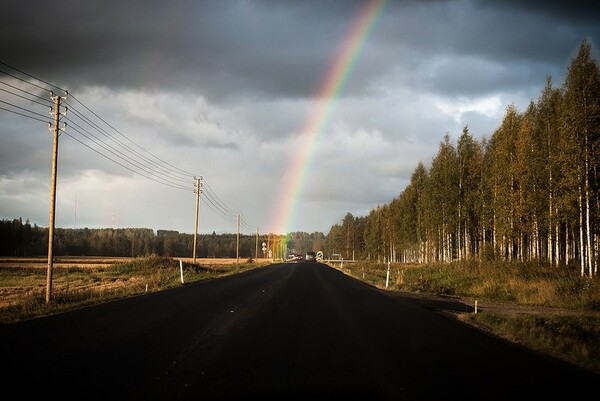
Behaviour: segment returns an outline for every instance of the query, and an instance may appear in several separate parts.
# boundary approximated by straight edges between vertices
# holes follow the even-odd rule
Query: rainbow
[[[347,81],[353,71],[362,49],[384,8],[389,0],[370,0],[365,3],[354,21],[339,50],[334,57],[320,83],[314,97],[313,106],[301,131],[304,142],[300,148],[300,152],[296,153],[287,171],[285,182],[279,195],[277,204],[278,208],[275,215],[274,232],[284,234],[288,233],[295,225],[299,210],[299,205],[311,172],[319,141],[332,116],[336,100],[344,89]]]

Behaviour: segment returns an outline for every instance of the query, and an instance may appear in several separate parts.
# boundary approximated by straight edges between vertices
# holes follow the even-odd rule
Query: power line
[[[108,160],[133,173],[160,184],[179,190],[194,191],[189,185],[191,178],[197,175],[176,166],[157,156],[138,144],[99,115],[72,94],[63,99],[63,105],[69,112],[65,119],[69,124],[69,132],[63,132],[70,138]],[[0,79],[0,91],[8,95],[10,99],[0,101],[5,107],[0,106],[0,110],[48,124],[50,119],[44,114],[34,109],[38,107],[48,107],[52,105],[51,101],[37,94],[37,90],[48,92],[53,96],[52,90],[68,92],[60,87],[1,61],[0,64],[15,72],[10,72],[0,67],[0,76],[10,77],[35,90],[28,90]],[[203,203],[218,216],[230,222],[236,222],[240,214],[228,206],[216,193],[205,180],[205,194],[201,198]],[[242,217],[238,223],[250,231],[254,230]]]
[[[124,153],[125,152],[131,154],[132,158],[139,160],[139,162],[148,168],[165,175],[171,176],[175,180],[182,182],[189,182],[189,176],[178,173],[166,168],[163,165],[157,164],[151,159],[141,154],[124,143],[120,140],[109,133],[86,116],[80,113],[78,110],[71,107],[69,110],[74,112],[73,114],[92,129],[93,129],[124,150],[124,152],[117,149],[111,145],[107,144],[108,147],[121,154],[125,158],[130,157]],[[101,139],[91,133],[87,130],[84,130],[87,132],[99,141],[103,141]]]
[[[12,107],[29,113],[42,117],[46,117],[46,115],[32,111],[23,107],[18,106],[14,104],[1,100],[0,99],[0,103],[2,103],[8,105]]]
[[[25,93],[36,98],[44,101],[44,103],[40,102],[40,101],[28,98],[22,95],[20,95],[16,93],[0,87],[0,91],[1,90],[12,95],[29,101],[44,106],[48,107],[51,106],[51,102],[44,98],[35,94],[26,91],[13,85],[12,85],[0,80],[0,84],[4,85],[17,90],[21,92]]]
[[[0,65],[1,64],[28,77],[43,83],[50,87],[62,92],[67,92],[67,90],[50,83],[21,70],[4,62],[0,61]],[[3,71],[5,74],[22,81],[28,83],[41,89],[46,91],[50,91],[50,88],[45,88],[27,81],[13,75],[9,73]]]
[[[71,124],[71,126],[75,125],[79,130],[76,131],[97,145],[128,164],[133,166],[153,176],[160,176],[164,179],[170,178],[183,183],[189,182],[177,177],[169,177],[165,178],[163,174],[155,170],[154,166],[144,165],[137,161],[130,159],[127,155],[110,145],[104,142],[92,133],[75,122],[68,118],[67,119]]]
[[[2,110],[18,115],[25,117],[42,122],[47,123],[48,123],[48,120],[42,120],[42,119],[27,115],[16,111],[7,109],[3,107],[0,107],[0,110]]]
[[[213,211],[218,214],[224,219],[233,223],[237,221],[238,215],[242,214],[236,211],[235,211],[224,203],[221,199],[212,188],[208,182],[204,178],[204,184],[203,188],[205,189],[204,193],[210,205],[205,202],[209,207],[214,205]],[[240,223],[244,228],[253,233],[256,227],[249,224],[242,215]]]
[[[207,196],[210,200],[213,205],[219,209],[224,216],[228,216],[227,218],[231,220],[236,220],[237,218],[238,212],[233,210],[222,201],[208,183],[205,178],[204,183],[206,191],[205,192]]]
[[[144,173],[140,172],[139,170],[135,170],[116,160],[115,158],[108,156],[75,137],[65,132],[70,137],[90,149],[109,160],[134,173],[149,179],[153,181],[170,187],[187,191],[190,191],[190,188],[170,183],[165,177],[151,177],[155,174],[151,171],[146,170],[142,168],[141,169]],[[74,128],[71,124],[69,128],[95,143],[112,154],[130,164],[134,164],[130,160],[123,158],[100,143],[87,135],[78,129],[80,127]]]
[[[133,141],[122,133],[117,129],[107,122],[101,117],[99,116],[80,101],[74,96],[70,96],[80,104],[93,115],[113,130],[135,146],[146,153],[151,156],[155,159],[180,172],[189,176],[193,176],[198,175],[184,170],[183,170],[167,162],[155,155],[151,153]]]
[[[193,174],[181,169],[151,153],[137,144],[92,110],[75,96],[69,96],[87,111],[88,115],[74,107],[72,102],[64,101],[70,112],[66,119],[70,125],[75,127],[74,131],[93,144],[85,146],[117,164],[117,158],[121,160],[118,164],[123,167],[127,164],[135,168],[127,167],[129,171],[138,172],[133,169],[143,170],[142,176],[153,176],[158,178],[153,180],[165,184],[165,180],[171,187],[184,188],[183,186],[172,185],[173,181],[183,183],[187,183]],[[0,73],[4,74],[26,84],[45,91],[50,91],[51,88],[62,90],[60,87],[1,61],[1,64],[31,79],[26,79],[14,73],[9,72],[4,69],[0,69]],[[28,91],[6,82],[0,80],[1,84],[26,94],[34,99],[27,97],[1,87],[6,94],[44,106],[51,103],[46,99]],[[45,115],[13,103],[0,100],[0,101],[17,110],[3,107],[3,110],[22,116],[42,121],[38,117],[45,117]],[[100,126],[103,124],[111,129],[133,145],[142,150],[145,154],[140,153],[111,134],[105,129]],[[95,131],[117,145],[121,150],[91,132]],[[76,118],[89,127],[89,130],[77,123]],[[42,99],[46,104],[39,102],[35,99]],[[74,134],[68,136],[75,139]],[[85,144],[80,139],[78,143]],[[99,147],[94,149],[94,145]],[[100,122],[92,121],[95,119]]]

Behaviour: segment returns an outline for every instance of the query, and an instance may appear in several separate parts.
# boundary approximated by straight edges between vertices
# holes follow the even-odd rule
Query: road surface
[[[332,399],[393,400],[526,400],[568,395],[570,399],[582,399],[584,395],[597,394],[600,384],[598,375],[562,361],[499,339],[460,322],[442,311],[465,309],[465,304],[439,298],[383,291],[351,278],[323,263],[304,263],[271,265],[224,278],[197,283],[53,316],[0,327],[0,355],[3,367],[3,391],[21,399],[46,396],[55,399],[102,400],[249,400],[253,399],[308,400]]]

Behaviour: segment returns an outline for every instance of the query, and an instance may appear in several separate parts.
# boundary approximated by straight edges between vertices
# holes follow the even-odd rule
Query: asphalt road
[[[228,399],[335,400],[344,398],[367,400],[500,400],[541,399],[563,395],[575,400],[598,392],[600,381],[598,375],[561,361],[491,336],[458,321],[443,311],[466,308],[463,304],[444,299],[381,291],[320,263],[277,264],[216,280],[184,285],[174,289],[15,324],[0,326],[0,344],[3,392],[19,398],[51,397],[61,399],[96,400],[223,400]]]

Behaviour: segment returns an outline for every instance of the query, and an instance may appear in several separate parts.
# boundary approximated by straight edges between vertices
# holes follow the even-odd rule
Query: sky
[[[500,125],[509,104],[523,112],[531,101],[537,101],[549,75],[555,87],[562,86],[568,67],[583,40],[590,42],[594,59],[599,60],[600,12],[591,1],[359,0],[258,0],[142,1],[92,0],[22,1],[4,0],[0,5],[0,209],[0,219],[21,218],[42,227],[49,227],[53,134],[48,128],[51,91],[62,98],[60,121],[68,124],[59,137],[55,219],[56,228],[146,228],[193,233],[197,222],[198,233],[253,233],[327,232],[348,213],[360,218],[402,193],[419,161],[428,167],[446,133],[454,144],[466,126],[476,139],[489,138]],[[194,186],[203,183],[197,200]]]

